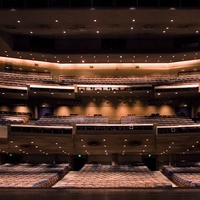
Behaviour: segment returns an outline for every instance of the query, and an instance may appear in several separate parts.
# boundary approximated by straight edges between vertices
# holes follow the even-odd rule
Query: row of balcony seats
[[[119,77],[115,78],[111,77],[104,78],[96,77],[78,77],[72,76],[74,77],[69,76],[61,75],[59,77],[59,81],[64,84],[70,84],[68,85],[75,84],[109,84],[114,85],[112,84],[120,85],[124,84],[125,85],[129,84],[132,85],[142,84],[161,85],[166,85],[188,83],[196,83],[200,81],[200,75],[184,75],[180,76],[170,75],[163,75],[139,77]]]
[[[45,75],[33,74],[28,74],[10,73],[0,72],[0,84],[4,85],[17,86],[24,86],[32,84],[38,84],[36,83],[43,84],[51,84],[55,83],[52,78],[49,74]]]
[[[103,124],[107,124],[109,122],[108,117],[98,116],[61,116],[63,117],[55,116],[50,116],[46,117],[42,117],[34,123],[37,125],[65,125],[82,124],[99,123]]]
[[[158,116],[122,116],[120,120],[121,125],[122,124],[127,124],[131,123],[136,124],[156,124],[161,126],[186,125],[195,125],[195,122],[191,119],[190,118],[173,115],[168,115],[166,116],[160,115]],[[99,123],[104,124],[109,123],[109,121],[108,117],[98,116],[53,116],[50,116],[46,117],[42,117],[34,123],[37,125],[64,125],[68,124],[69,125],[78,124],[82,124]]]
[[[110,77],[80,77],[72,76],[60,75],[58,79],[57,80],[52,78],[49,74],[37,74],[25,73],[27,74],[19,73],[14,73],[0,72],[0,84],[6,85],[25,86],[31,84],[63,84],[67,85],[78,84],[94,84],[127,85],[149,84],[150,84],[154,86],[159,85],[170,85],[174,84],[193,83],[198,83],[200,80],[200,75],[196,74],[197,75],[184,75],[180,76],[172,75],[162,75],[138,77],[116,77],[118,78]]]
[[[163,173],[179,187],[200,187],[200,167],[177,167],[167,166],[163,166],[163,170],[162,168]]]
[[[1,111],[0,114],[0,125],[4,125],[17,124],[24,124],[28,122],[30,118],[30,113],[13,112],[11,112]]]
[[[62,188],[60,187],[67,188],[135,188],[156,187],[172,187],[171,182],[159,172],[153,172],[149,170],[146,166],[136,166],[136,167],[125,165],[112,166],[110,165],[88,164],[86,164],[80,171],[76,172],[70,172],[61,180],[55,185],[52,187],[58,188]]]
[[[173,115],[169,116],[160,115],[158,116],[122,116],[120,120],[122,124],[126,124],[130,123],[137,124],[156,124],[160,126],[164,126],[183,125],[195,125],[195,122],[191,119],[190,118]]]
[[[69,170],[69,164],[59,164],[55,165],[41,164],[36,165],[24,164],[13,165],[11,164],[3,164],[5,165],[0,165],[0,187],[6,188],[9,187],[22,187],[20,188],[29,187],[47,188],[51,187],[66,174]]]

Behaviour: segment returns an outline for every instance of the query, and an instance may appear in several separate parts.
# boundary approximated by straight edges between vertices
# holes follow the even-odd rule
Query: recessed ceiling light
[[[99,31],[96,31],[97,34],[99,34]]]
[[[196,31],[196,33],[199,33],[199,31]]]
[[[31,32],[30,30],[30,34],[33,34],[32,30]]]
[[[135,22],[135,19],[133,19],[132,22]]]
[[[135,27],[131,27],[131,30],[135,29],[133,28]]]
[[[17,20],[17,23],[20,23],[20,20]]]
[[[166,31],[163,31],[163,33],[166,33]]]
[[[64,35],[66,32],[67,31],[63,31]]]
[[[95,22],[97,22],[96,18],[94,21]]]
[[[173,18],[172,20],[171,18],[170,22],[174,22]]]
[[[57,60],[57,64],[58,63],[61,61]]]
[[[58,23],[58,19],[56,19],[55,22]]]
[[[167,31],[169,28],[170,27],[166,27]]]

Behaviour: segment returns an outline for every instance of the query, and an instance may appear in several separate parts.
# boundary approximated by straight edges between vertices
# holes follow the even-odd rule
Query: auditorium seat
[[[58,188],[56,187],[77,188],[129,188],[162,187],[173,187],[170,181],[164,177],[161,173],[157,172],[153,172],[149,170],[146,166],[136,166],[134,167],[126,165],[111,166],[111,165],[90,164],[86,164],[80,171],[76,172],[70,172],[61,180],[55,185],[53,187]]]
[[[46,164],[30,165],[32,164],[20,164],[16,165],[12,164],[3,164],[5,165],[0,165],[0,187],[4,188],[19,187],[31,187],[48,188],[52,186],[69,171],[69,165],[67,164],[50,165]]]
[[[167,166],[163,166],[163,170],[162,168],[163,174],[164,174],[171,180],[179,187],[200,187],[200,168],[198,164],[196,166],[192,167],[177,167]]]

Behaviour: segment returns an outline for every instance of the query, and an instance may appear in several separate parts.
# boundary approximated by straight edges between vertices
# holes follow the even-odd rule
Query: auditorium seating
[[[103,124],[108,123],[108,117],[98,116],[46,116],[42,117],[34,123],[37,125],[65,125],[82,124],[99,123]]]
[[[26,164],[20,164],[16,165],[10,164],[3,164],[5,165],[0,165],[0,187],[6,188],[9,187],[23,187],[21,188],[28,187],[32,187],[45,188],[50,187],[53,185],[69,171],[69,165],[67,164],[59,164],[55,165],[41,164],[36,165]]]
[[[24,86],[32,84],[48,84],[52,85],[57,84],[71,85],[76,84],[98,84],[119,85],[142,85],[149,84],[154,86],[165,85],[172,85],[190,83],[198,83],[200,80],[200,76],[199,74],[191,75],[180,75],[182,76],[174,75],[158,75],[146,76],[138,77],[140,76],[120,77],[91,77],[79,76],[81,77],[75,76],[61,75],[57,78],[53,78],[49,75],[51,74],[40,73],[42,74],[37,73],[33,73],[29,72],[29,73],[18,72],[14,73],[9,72],[0,72],[0,84],[3,85],[20,86]]]
[[[162,171],[163,171],[164,174],[178,186],[181,187],[200,187],[200,167],[180,167],[164,166]]]
[[[134,123],[135,124],[156,124],[160,126],[164,126],[169,125],[167,126],[174,125],[195,125],[195,122],[191,119],[190,118],[173,115],[166,115],[168,116],[163,115],[159,115],[143,116],[136,116],[132,115],[130,116],[122,116],[120,120],[122,124]]]
[[[76,172],[70,172],[61,180],[53,187],[82,188],[132,188],[155,187],[172,187],[171,182],[159,172],[153,172],[149,170],[146,166],[136,166],[134,167],[126,165],[111,166],[111,165],[90,164],[86,164],[80,171]]]
[[[49,74],[43,74],[19,73],[12,73],[0,72],[0,84],[3,85],[20,86],[25,86],[27,85],[40,83],[41,84],[51,84],[55,83],[52,78]]]
[[[28,122],[30,118],[30,113],[26,113],[14,112],[7,112],[2,111],[1,113],[0,111],[0,125],[4,125],[17,124],[24,124]]]
[[[193,83],[198,83],[200,80],[200,75],[196,74],[197,75],[183,75],[179,76],[175,75],[159,75],[139,77],[135,76],[127,77],[116,77],[118,78],[110,77],[106,77],[108,78],[102,77],[88,77],[80,76],[82,77],[75,76],[59,75],[59,80],[61,84],[70,84],[68,85],[77,84],[96,84],[125,85],[133,85],[150,84],[154,86],[163,85],[172,85],[176,84]]]
[[[165,116],[163,115],[159,115],[153,116],[155,115],[147,116],[141,116],[130,115],[126,116],[122,116],[120,119],[120,123],[123,124],[127,124],[131,123],[136,124],[156,124],[160,126],[172,125],[195,125],[195,122],[191,119],[190,118],[173,115],[169,115]],[[78,116],[44,116],[35,122],[36,125],[65,125],[82,124],[99,123],[104,124],[109,123],[109,121],[108,117],[102,116],[82,116],[76,115]]]

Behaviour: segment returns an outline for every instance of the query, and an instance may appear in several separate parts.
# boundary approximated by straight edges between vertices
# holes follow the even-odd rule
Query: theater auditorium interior
[[[95,199],[99,200],[122,199],[173,199],[195,200],[200,198],[200,37],[200,2],[195,0],[11,0],[0,0],[0,199],[68,199]]]

